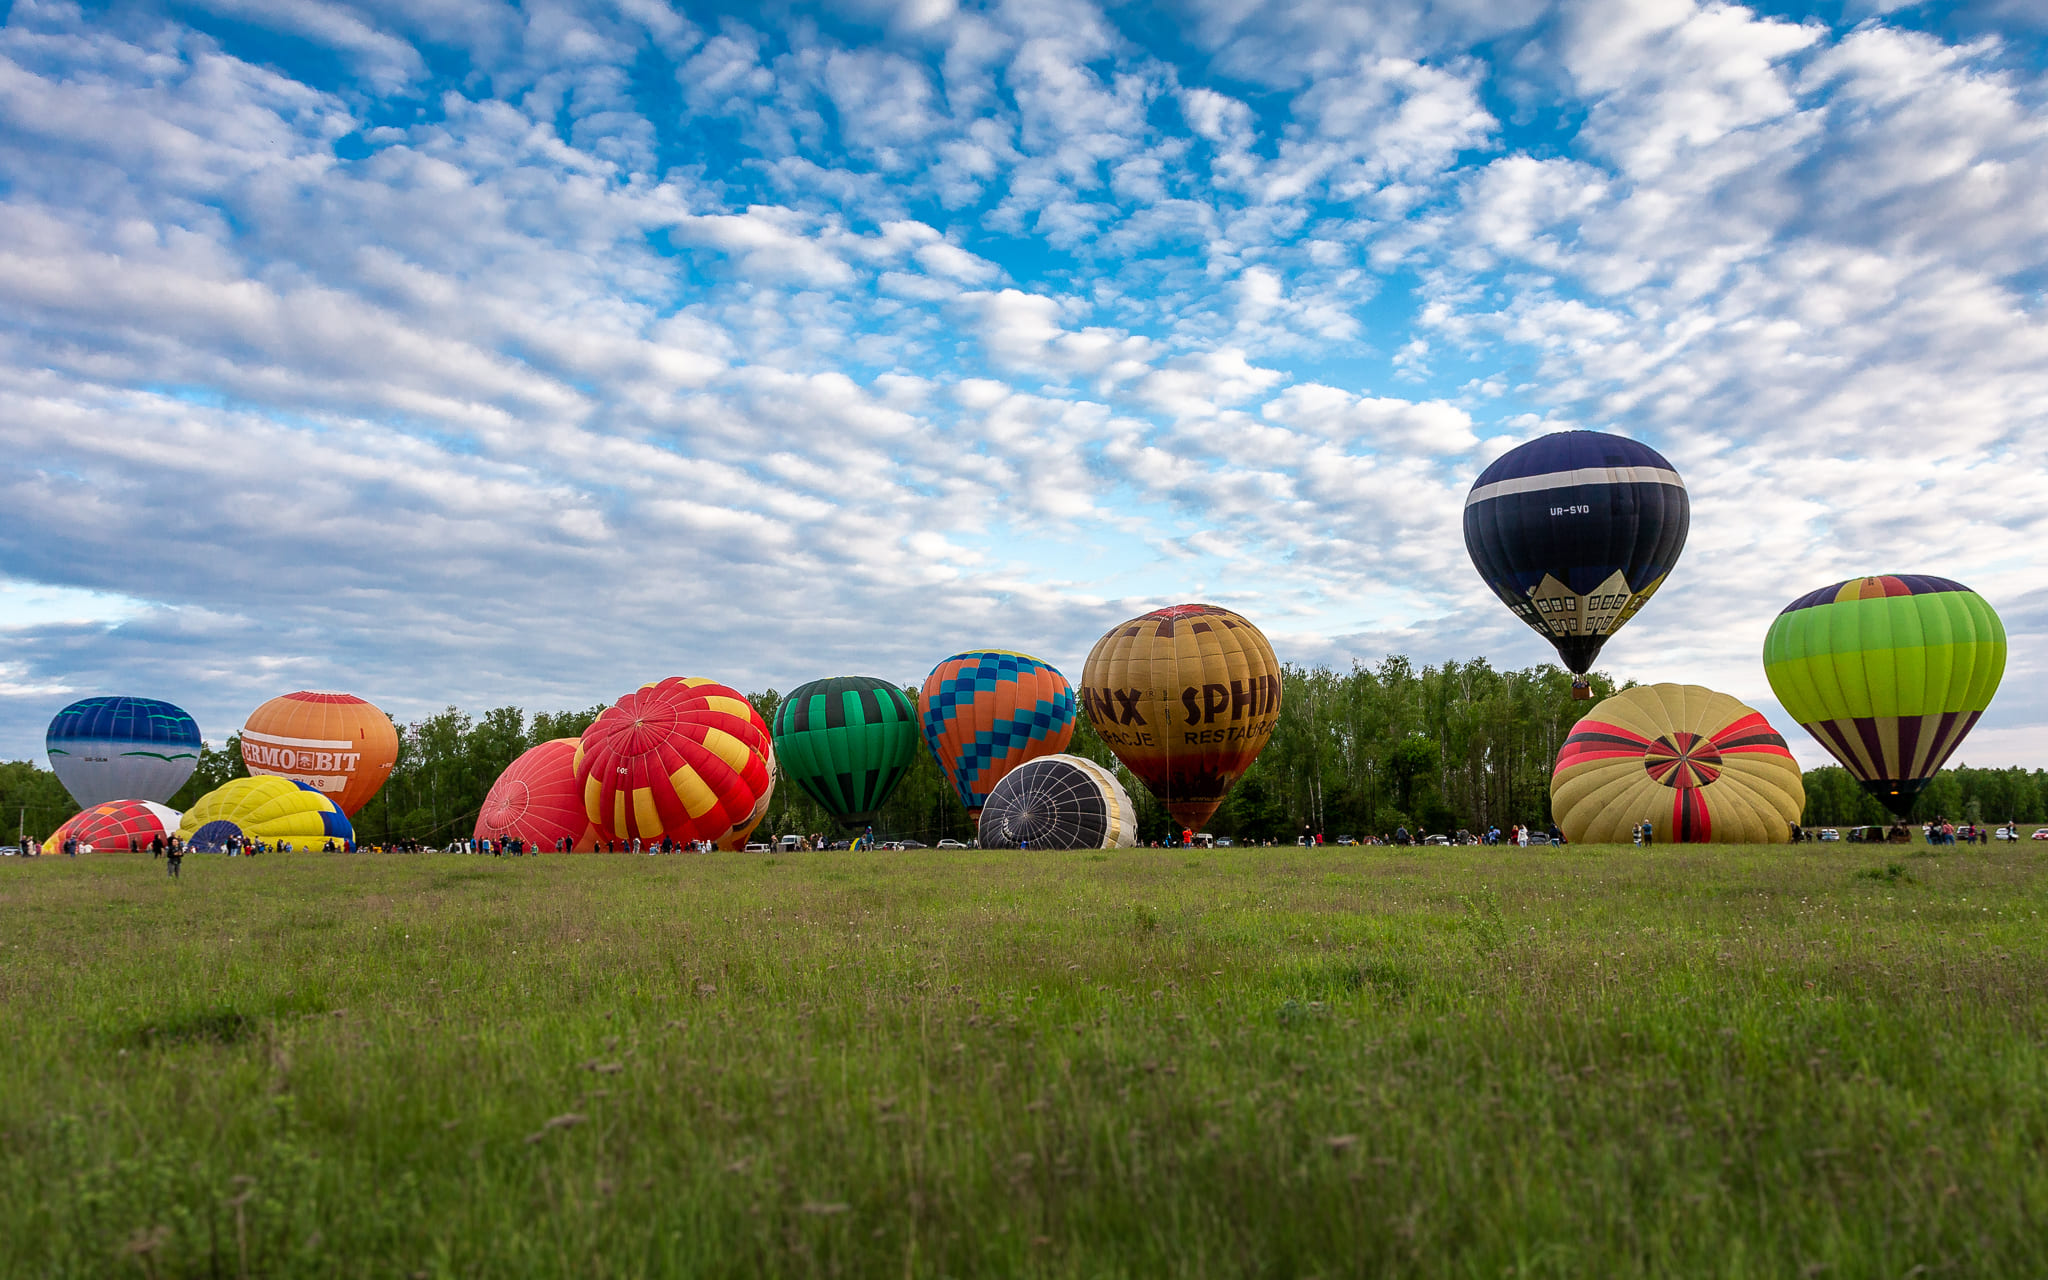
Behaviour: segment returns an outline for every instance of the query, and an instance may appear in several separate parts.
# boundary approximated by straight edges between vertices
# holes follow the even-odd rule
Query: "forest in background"
[[[1569,673],[1548,664],[1517,671],[1496,671],[1483,659],[1420,667],[1399,656],[1347,671],[1287,666],[1279,724],[1268,746],[1207,826],[1214,835],[1290,841],[1301,834],[1366,837],[1404,826],[1417,833],[1549,824],[1549,777],[1559,746],[1589,704],[1571,701]],[[546,740],[579,734],[603,708],[533,714],[508,706],[476,715],[454,708],[400,728],[400,754],[389,783],[354,817],[358,838],[369,844],[411,838],[438,846],[471,835],[482,801],[500,772],[524,750]],[[1938,774],[1916,804],[1915,817],[1946,816],[1956,821],[2048,822],[2048,770],[1956,768]],[[928,752],[921,752],[875,824],[885,838],[972,839],[974,826]],[[45,836],[76,810],[53,773],[32,761],[0,763],[0,834]],[[1887,822],[1890,816],[1838,766],[1807,770],[1806,824],[1841,826]],[[756,836],[838,832],[824,809],[784,777]],[[1119,764],[1082,715],[1069,750],[1117,768],[1140,811],[1142,838],[1161,839],[1176,829],[1163,808]],[[193,777],[169,804],[181,810],[224,781],[245,774],[234,735],[219,749],[207,748]],[[771,724],[782,695],[771,689],[748,698]],[[1598,673],[1591,678],[1598,698],[1618,687]]]

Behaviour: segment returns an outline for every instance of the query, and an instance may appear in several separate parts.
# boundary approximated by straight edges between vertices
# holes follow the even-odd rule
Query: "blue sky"
[[[1211,0],[1169,5],[852,0],[832,6],[199,0],[176,5],[15,3],[0,12],[0,714],[0,758],[35,755],[50,714],[88,692],[168,696],[218,741],[259,701],[290,688],[348,688],[409,719],[446,706],[584,707],[666,674],[708,674],[751,690],[856,670],[912,682],[953,650],[986,643],[1036,652],[1074,675],[1106,626],[1156,604],[1204,598],[1245,611],[1298,663],[1482,656],[1518,668],[1550,654],[1480,587],[1458,533],[1462,493],[1489,459],[1544,430],[1599,426],[1650,441],[1686,474],[1696,504],[1692,540],[1670,584],[1603,657],[1615,675],[1707,682],[1777,712],[1757,658],[1771,616],[1809,588],[1863,572],[1941,573],[1983,591],[2012,632],[2006,687],[1960,759],[2046,765],[2048,430],[2048,140],[2042,23],[2025,4],[1712,7],[1672,0],[1544,5]]]

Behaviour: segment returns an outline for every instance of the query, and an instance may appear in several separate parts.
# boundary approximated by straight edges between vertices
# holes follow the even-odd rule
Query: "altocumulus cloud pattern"
[[[1969,763],[2041,762],[2048,420],[2048,124],[2042,29],[2017,5],[1704,6],[1676,0],[1500,5],[1229,0],[1110,7],[1070,0],[749,5],[212,0],[98,9],[16,0],[0,29],[0,703],[0,755],[32,755],[54,710],[87,693],[151,693],[224,727],[285,688],[355,688],[405,718],[453,703],[587,706],[679,669],[750,689],[854,669],[908,682],[963,645],[1025,650],[1072,672],[1106,626],[1161,604],[1204,598],[1253,616],[1291,662],[1475,655],[1522,667],[1551,654],[1470,572],[1459,523],[1472,478],[1511,447],[1560,426],[1600,427],[1645,441],[1684,475],[1693,510],[1686,558],[1604,666],[1620,675],[1725,687],[1778,719],[1758,656],[1771,618],[1801,591],[1872,572],[1961,579],[1995,603],[2012,636],[2005,694],[1970,739]]]

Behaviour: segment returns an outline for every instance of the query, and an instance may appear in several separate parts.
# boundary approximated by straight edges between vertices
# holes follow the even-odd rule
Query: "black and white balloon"
[[[1111,770],[1093,761],[1066,753],[1030,759],[1005,775],[987,797],[980,816],[979,839],[983,848],[1071,849],[1125,847],[1137,844],[1136,807]]]

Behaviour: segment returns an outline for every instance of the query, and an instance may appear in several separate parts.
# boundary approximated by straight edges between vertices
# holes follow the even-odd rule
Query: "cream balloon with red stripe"
[[[764,720],[739,692],[709,679],[672,677],[644,686],[605,710],[581,735],[572,768],[587,816],[611,839],[708,841],[723,848],[740,848],[765,813],[773,789],[774,761],[770,732]]]
[[[1763,715],[1731,696],[1696,685],[1662,684],[1629,688],[1597,704],[1573,729],[1560,750],[1551,784],[1553,817],[1571,843],[1628,843],[1635,828],[1648,819],[1657,842],[1766,844],[1787,842],[1804,806],[1803,779],[1784,741]]]

